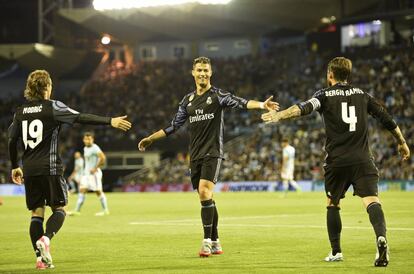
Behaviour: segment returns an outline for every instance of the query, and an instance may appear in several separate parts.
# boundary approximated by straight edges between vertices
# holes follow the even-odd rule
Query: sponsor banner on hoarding
[[[0,196],[24,196],[25,194],[25,189],[23,185],[9,184],[0,184]]]
[[[259,181],[250,181],[246,182],[227,182],[217,183],[215,189],[216,192],[238,192],[242,191],[259,192],[266,192],[283,191],[284,189],[283,184],[279,182]],[[301,188],[301,190],[307,192],[312,191],[312,181],[296,181]],[[290,184],[289,186],[289,190],[294,190]]]
[[[185,192],[192,191],[192,185],[190,184],[138,184],[134,185],[125,185],[122,190],[124,192]]]
[[[250,192],[267,192],[284,191],[282,182],[253,181],[248,182],[220,182],[216,184],[215,192],[239,192],[243,191]],[[146,184],[124,185],[122,189],[123,192],[188,192],[193,191],[191,183],[181,183],[173,184],[159,183],[157,184]],[[399,181],[401,180],[387,181],[384,180],[379,182],[379,192],[390,191],[414,191],[414,181]],[[23,185],[7,184],[0,184],[0,196],[22,196],[26,193]],[[319,181],[315,182],[311,181],[297,181],[303,192],[317,191],[324,192],[324,181]],[[348,191],[352,192],[353,190],[351,185]],[[294,190],[290,185],[289,190]]]

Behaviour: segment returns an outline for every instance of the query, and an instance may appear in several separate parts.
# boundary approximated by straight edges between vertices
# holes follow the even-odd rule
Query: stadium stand
[[[119,61],[109,62],[99,75],[96,75],[85,84],[81,91],[63,95],[58,98],[75,109],[111,116],[117,111],[127,114],[135,126],[128,134],[109,132],[107,128],[99,128],[95,131],[103,148],[130,150],[135,149],[138,139],[168,124],[176,110],[178,103],[184,95],[193,90],[193,81],[190,74],[191,60],[141,62],[128,67]],[[278,180],[278,172],[281,150],[279,143],[282,137],[290,137],[297,151],[296,172],[296,179],[322,179],[323,140],[320,117],[316,114],[306,119],[293,123],[284,123],[273,129],[266,127],[259,122],[259,112],[251,114],[244,112],[229,110],[226,115],[226,140],[232,140],[226,147],[226,156],[221,173],[221,181],[240,180],[246,181],[265,180]],[[265,55],[213,60],[213,84],[233,92],[240,96],[252,99],[262,99],[272,94],[283,108],[310,97],[317,90],[325,86],[325,64],[330,56],[307,51],[302,47],[295,48],[276,48]],[[384,49],[361,49],[346,53],[354,62],[352,83],[379,98],[398,121],[408,140],[414,136],[414,126],[410,122],[414,117],[414,78],[409,76],[414,74],[414,53],[412,48],[391,48]],[[186,146],[185,129],[177,135],[171,136],[167,141],[169,152],[165,155],[178,155],[164,160],[160,168],[155,167],[144,170],[129,183],[175,183],[188,181]],[[373,130],[370,137],[372,150],[384,179],[402,178],[413,180],[413,163],[408,162],[401,166],[395,164],[398,158],[390,156],[396,153],[391,136],[385,132]],[[12,119],[11,114],[22,98],[6,98],[1,106],[1,153],[6,153],[7,135],[7,128]],[[80,132],[63,129],[62,150],[66,155],[71,155],[80,143]],[[10,169],[7,162],[3,160],[0,164],[0,182],[7,182]]]

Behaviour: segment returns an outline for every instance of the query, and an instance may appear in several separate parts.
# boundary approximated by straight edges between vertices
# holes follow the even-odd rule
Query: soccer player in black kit
[[[266,123],[275,123],[282,120],[307,115],[316,110],[322,115],[324,121],[326,133],[326,140],[325,147],[326,155],[324,167],[325,171],[325,190],[328,198],[327,215],[327,227],[332,250],[325,260],[329,262],[336,261],[342,261],[343,257],[340,244],[340,238],[342,226],[339,207],[340,199],[344,198],[347,189],[352,185],[354,190],[354,195],[361,197],[376,235],[377,253],[375,258],[374,265],[380,267],[388,266],[389,259],[389,253],[386,235],[386,226],[384,214],[378,196],[378,183],[379,175],[369,148],[368,139],[368,114],[376,118],[395,138],[397,142],[397,148],[403,160],[408,160],[410,156],[410,151],[402,134],[396,123],[383,107],[372,96],[358,88],[354,87],[347,82],[353,68],[350,60],[343,57],[336,57],[329,62],[327,72],[328,88],[318,91],[307,101],[294,105],[287,109],[278,113],[271,111],[261,116]]]
[[[220,166],[224,156],[223,147],[224,124],[223,117],[224,108],[229,107],[243,109],[265,109],[269,111],[278,109],[278,104],[271,101],[272,97],[268,98],[265,102],[260,102],[252,100],[246,100],[211,85],[210,80],[212,73],[210,59],[203,57],[199,57],[193,61],[192,75],[194,78],[196,86],[196,90],[186,95],[179,104],[178,110],[170,125],[141,140],[138,146],[141,151],[143,151],[156,140],[167,136],[173,133],[188,121],[188,130],[190,134],[190,165],[191,181],[194,189],[198,191],[199,197],[201,204],[201,217],[204,230],[204,238],[201,249],[199,253],[200,257],[207,257],[213,254],[222,254],[223,252],[219,241],[217,228],[218,222],[218,213],[215,201],[213,201],[213,192],[214,186],[218,179]]]
[[[10,158],[12,166],[12,179],[14,183],[20,184],[24,182],[26,194],[26,205],[32,212],[30,231],[31,241],[37,257],[36,268],[40,269],[53,268],[52,259],[50,252],[50,241],[62,226],[66,215],[64,207],[67,203],[67,185],[63,175],[63,167],[58,151],[58,136],[62,123],[71,124],[75,123],[101,125],[108,125],[125,131],[131,128],[131,123],[125,120],[126,116],[113,118],[80,113],[68,107],[60,101],[51,100],[52,82],[48,72],[44,70],[35,70],[28,77],[24,94],[27,102],[17,108],[13,121],[9,129],[9,140],[8,145]],[[46,223],[46,230],[44,231],[43,225],[45,209],[45,205],[50,206],[53,212]],[[22,143],[24,153],[22,157],[23,169],[19,167],[18,151],[19,143]]]

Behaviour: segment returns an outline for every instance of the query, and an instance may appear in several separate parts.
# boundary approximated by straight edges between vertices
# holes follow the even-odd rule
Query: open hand
[[[267,113],[263,114],[262,115],[261,117],[263,121],[267,124],[272,123],[277,123],[280,119],[278,112],[276,110],[272,110]]]
[[[279,109],[279,104],[277,102],[271,101],[273,98],[273,96],[271,96],[264,102],[264,106],[266,110],[271,111],[273,110],[278,111]]]
[[[122,129],[120,130],[126,131],[130,129],[132,124],[128,121],[126,120],[127,116],[125,115],[126,116],[114,117],[116,118],[111,118],[111,126],[115,128]]]

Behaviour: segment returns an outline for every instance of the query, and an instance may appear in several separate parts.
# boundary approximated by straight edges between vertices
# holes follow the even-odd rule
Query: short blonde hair
[[[46,70],[36,70],[32,72],[31,72],[28,77],[27,79],[26,86],[24,93],[24,97],[29,101],[40,100],[45,98],[45,93],[47,89],[48,86],[52,84],[52,81],[49,74]]]
[[[344,57],[335,57],[335,58],[331,60],[328,64],[328,72],[332,72],[333,74],[334,79],[338,81],[347,81],[351,73],[352,67],[352,61]]]

